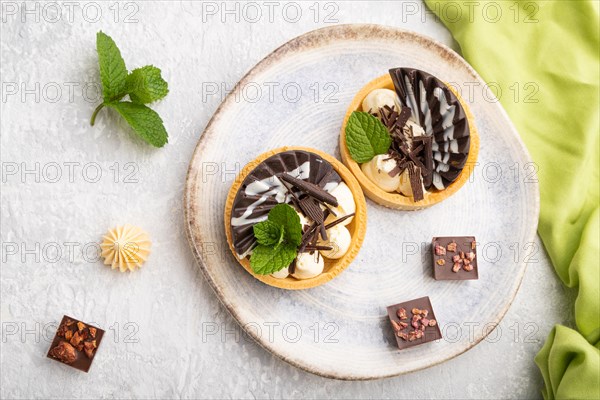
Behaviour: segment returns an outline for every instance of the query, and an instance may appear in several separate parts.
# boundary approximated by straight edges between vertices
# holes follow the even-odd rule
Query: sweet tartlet
[[[479,138],[472,114],[465,103],[454,89],[426,72],[411,68],[396,68],[370,82],[359,91],[350,104],[342,126],[340,137],[340,150],[344,164],[349,168],[361,185],[367,197],[380,204],[392,208],[406,210],[417,210],[431,206],[449,197],[464,185],[473,169],[478,156]]]
[[[366,230],[366,202],[359,184],[350,171],[338,160],[318,150],[301,147],[283,147],[262,154],[243,168],[230,189],[226,202],[224,214],[225,231],[229,247],[240,264],[253,276],[268,285],[291,290],[316,287],[332,279],[348,267],[357,254],[363,242]]]

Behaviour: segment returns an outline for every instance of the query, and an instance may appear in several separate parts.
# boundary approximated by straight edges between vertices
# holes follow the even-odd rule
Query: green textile
[[[428,7],[449,29],[460,46],[463,57],[473,66],[494,91],[515,125],[539,169],[541,207],[538,231],[558,275],[566,286],[579,289],[575,305],[575,319],[578,331],[560,326],[554,328],[535,360],[543,375],[546,387],[543,393],[546,399],[579,398],[600,399],[600,282],[599,139],[600,135],[599,106],[600,74],[599,3],[595,1],[455,1],[425,0]],[[427,12],[429,19],[435,16]]]

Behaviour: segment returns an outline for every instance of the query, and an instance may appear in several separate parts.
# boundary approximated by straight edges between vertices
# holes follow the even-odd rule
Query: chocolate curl
[[[327,235],[323,225],[324,220],[325,216],[323,211],[312,197],[307,196],[300,199],[300,207],[304,214],[311,218],[320,228],[321,236],[323,240],[327,240]]]
[[[420,168],[415,165],[411,161],[411,165],[407,166],[409,173],[409,180],[413,194],[413,198],[415,202],[423,200],[424,198],[422,183],[422,178]]]
[[[334,226],[354,216],[355,214],[354,212],[343,217],[337,219],[326,225],[325,224],[325,229],[329,229]]]
[[[320,187],[316,185],[306,181],[295,178],[288,174],[286,172],[279,177],[289,183],[298,189],[320,201],[327,203],[337,208],[338,204],[337,199],[332,195]]]

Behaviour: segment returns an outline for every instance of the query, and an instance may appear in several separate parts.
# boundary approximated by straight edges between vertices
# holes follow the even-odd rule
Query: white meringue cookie
[[[324,266],[324,261],[322,256],[320,256],[319,252],[316,251],[312,254],[307,252],[299,253],[296,259],[295,272],[291,275],[297,279],[309,279],[319,275],[323,272]]]
[[[395,107],[395,110],[400,110],[400,100],[395,91],[388,89],[375,89],[368,94],[363,100],[362,105],[362,110],[365,112],[370,112],[379,115],[379,109],[385,106]]]
[[[397,164],[395,160],[390,158],[389,154],[382,154],[376,156],[371,160],[361,165],[361,169],[366,176],[376,185],[383,190],[387,192],[393,192],[397,190],[400,184],[400,178],[399,174],[392,177],[389,172],[396,168]]]
[[[339,259],[347,253],[351,243],[351,235],[349,231],[345,226],[338,224],[327,230],[327,241],[320,240],[318,244],[320,245],[332,247],[332,250],[321,250],[321,255],[330,259]]]

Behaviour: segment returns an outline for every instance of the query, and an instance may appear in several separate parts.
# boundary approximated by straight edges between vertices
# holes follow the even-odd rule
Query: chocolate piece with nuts
[[[441,339],[442,337],[429,297],[424,297],[387,307],[388,316],[390,320],[399,350],[436,340]]]
[[[103,330],[89,325],[68,316],[64,316],[58,328],[54,339],[46,357],[59,361],[84,372],[88,372],[102,338],[104,334]]]
[[[474,280],[478,279],[478,273],[475,238],[470,235],[465,237],[434,237],[432,241],[432,249],[434,278],[437,280]]]

